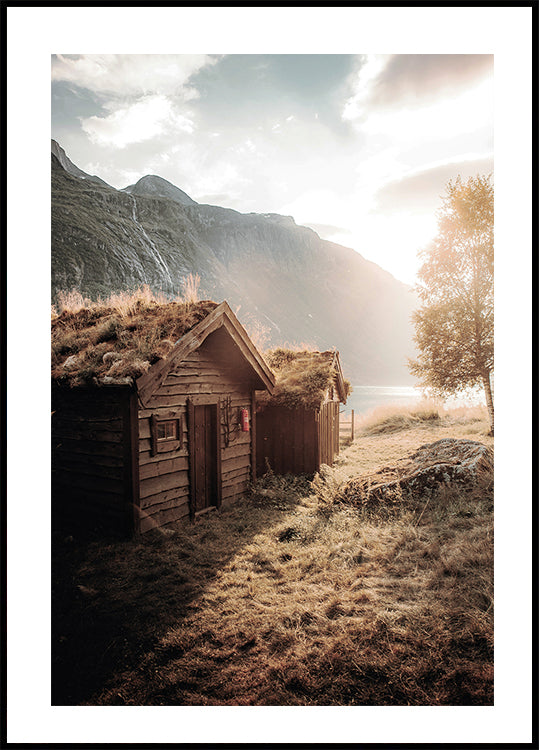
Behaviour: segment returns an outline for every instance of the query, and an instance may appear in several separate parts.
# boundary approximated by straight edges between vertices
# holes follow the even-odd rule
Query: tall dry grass
[[[128,317],[142,308],[157,304],[165,304],[172,300],[163,291],[153,291],[147,283],[135,289],[112,292],[106,297],[99,297],[95,300],[82,294],[79,290],[75,288],[69,291],[61,290],[57,292],[55,303],[51,305],[51,317],[57,317],[64,312],[75,313],[83,309],[97,310],[102,309],[111,309],[123,317]],[[201,280],[199,275],[190,273],[180,281],[183,293],[175,296],[173,301],[190,305],[197,303],[199,299],[200,284]]]
[[[420,423],[440,420],[444,412],[443,407],[440,402],[429,399],[424,399],[418,403],[411,405],[388,405],[380,406],[361,416],[356,419],[356,427],[364,434],[376,434],[393,432],[408,428]]]
[[[199,294],[200,282],[201,280],[199,274],[194,274],[192,273],[183,279],[182,283],[183,293],[181,297],[182,301],[187,305],[193,305],[199,301]]]
[[[161,292],[155,292],[146,284],[138,288],[130,291],[111,292],[106,298],[99,297],[95,300],[85,296],[77,288],[70,291],[60,290],[56,295],[56,303],[50,306],[55,318],[65,312],[74,314],[84,309],[96,311],[101,310],[112,310],[123,317],[131,315],[140,308],[154,304],[162,304],[170,300]]]
[[[54,316],[57,316],[66,311],[73,313],[77,312],[82,309],[93,306],[95,304],[90,298],[86,297],[77,289],[72,289],[71,291],[63,290],[59,291],[57,294],[56,304],[51,306],[51,310]]]
[[[442,401],[434,399],[425,398],[416,403],[400,405],[390,404],[377,407],[363,415],[356,415],[355,420],[355,431],[365,435],[385,434],[399,431],[416,426],[425,426],[436,423],[441,424],[445,421],[455,425],[470,425],[475,423],[484,422],[487,414],[485,406],[468,406],[445,408]]]
[[[147,284],[131,292],[125,291],[111,293],[105,300],[99,299],[96,303],[96,307],[111,308],[123,318],[130,317],[142,309],[147,308],[154,304],[166,304],[169,300],[163,292],[153,292]]]
[[[449,487],[432,497],[410,500],[390,513],[373,513],[334,502],[340,487],[349,477],[389,465],[423,444],[454,434],[476,423],[452,423],[446,414],[443,420],[419,421],[398,431],[360,435],[331,469],[325,466],[315,478],[266,475],[259,480],[250,495],[233,505],[183,528],[157,531],[131,542],[83,542],[57,537],[53,562],[53,703],[128,705],[491,705],[493,700],[493,506],[492,475],[485,475],[470,492]]]

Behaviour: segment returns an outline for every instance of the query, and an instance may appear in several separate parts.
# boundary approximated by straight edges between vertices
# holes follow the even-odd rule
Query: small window
[[[151,418],[151,452],[153,456],[159,453],[182,449],[182,426],[181,417],[173,418],[164,418],[154,413]]]
[[[161,421],[157,422],[157,441],[176,440],[178,439],[178,420],[168,420],[166,421]]]

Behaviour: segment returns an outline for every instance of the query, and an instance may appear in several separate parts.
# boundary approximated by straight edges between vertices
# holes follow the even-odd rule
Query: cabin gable
[[[220,346],[223,354],[232,357],[236,364],[242,359],[241,368],[250,367],[251,377],[257,388],[272,391],[275,380],[271,371],[250,340],[245,330],[241,325],[227,303],[223,302],[219,305],[202,321],[178,341],[169,356],[156,364],[146,373],[137,379],[137,386],[140,400],[146,406],[155,391],[159,389],[171,371],[188,359],[189,355],[200,348],[208,338],[212,337],[212,349],[216,350]],[[212,336],[219,331],[219,336]]]
[[[242,495],[256,476],[254,406],[254,392],[260,385],[260,377],[225,324],[212,330],[197,347],[175,361],[139,411],[140,532],[198,515]],[[242,429],[242,409],[248,412],[249,430]],[[170,428],[170,440],[156,438],[159,425],[161,436]]]

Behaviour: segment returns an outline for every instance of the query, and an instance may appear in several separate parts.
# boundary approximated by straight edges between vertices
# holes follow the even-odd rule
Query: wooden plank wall
[[[153,528],[166,526],[188,518],[190,514],[190,498],[187,399],[192,399],[196,404],[220,399],[222,408],[225,397],[230,397],[232,415],[237,416],[240,408],[248,408],[251,414],[251,398],[252,388],[246,376],[242,379],[237,370],[227,367],[227,358],[218,345],[217,337],[210,336],[200,348],[190,354],[176,370],[170,372],[139,414],[140,532]],[[229,447],[225,447],[225,430],[221,423],[221,446],[222,502],[226,504],[247,491],[251,477],[251,432],[234,431]],[[181,417],[183,431],[181,448],[172,452],[151,455],[150,417],[153,413],[165,419],[172,412]],[[222,423],[223,408],[220,413]]]
[[[320,463],[326,464],[332,467],[335,455],[339,452],[339,401],[328,401],[323,403],[320,409]]]
[[[282,475],[288,473],[298,474],[305,473],[313,473],[319,469],[319,443],[318,416],[316,411],[300,408],[296,409],[274,406],[270,406],[257,413],[256,423],[257,439],[257,476],[266,473],[268,462],[272,472]]]
[[[333,405],[333,437],[334,441],[333,450],[334,457],[339,454],[340,448],[340,402],[334,400]]]
[[[51,479],[53,524],[72,527],[78,530],[99,530],[114,534],[128,534],[132,532],[134,513],[133,504],[133,476],[131,456],[131,437],[132,393],[126,388],[72,389],[52,387],[51,446]]]
[[[275,473],[280,475],[288,473],[299,474],[304,473],[309,474],[318,471],[322,463],[331,466],[339,449],[339,401],[329,401],[322,404],[319,411],[300,408],[292,409],[275,406],[270,406],[257,413],[257,472],[259,476],[266,472],[268,464]]]

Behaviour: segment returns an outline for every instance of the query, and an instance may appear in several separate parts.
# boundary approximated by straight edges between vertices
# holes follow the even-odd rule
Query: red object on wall
[[[248,409],[243,408],[242,410],[241,408],[241,427],[242,431],[248,431],[250,430],[249,419],[249,413]]]

